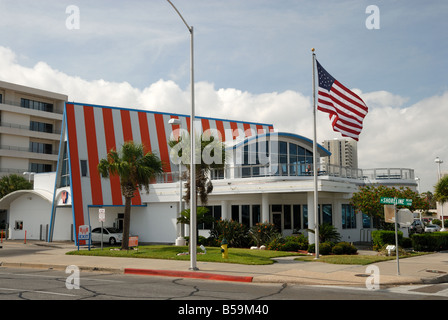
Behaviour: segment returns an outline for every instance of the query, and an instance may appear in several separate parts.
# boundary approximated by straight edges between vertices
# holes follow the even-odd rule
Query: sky
[[[441,171],[448,171],[448,82],[445,77],[448,70],[448,18],[448,2],[444,0],[336,0],[171,0],[194,31],[195,115],[273,124],[278,131],[295,133],[313,139],[312,47],[321,64],[332,76],[359,95],[369,108],[358,144],[359,167],[364,169],[379,168],[412,168],[419,179],[421,192],[432,191],[437,179],[438,169],[434,158],[442,158]],[[190,33],[170,4],[164,0],[89,0],[39,0],[0,0],[0,80],[69,95],[69,101],[186,114],[190,113]],[[317,121],[317,141],[342,137],[332,130],[327,114],[318,112]],[[376,6],[374,11],[368,10],[371,5]]]

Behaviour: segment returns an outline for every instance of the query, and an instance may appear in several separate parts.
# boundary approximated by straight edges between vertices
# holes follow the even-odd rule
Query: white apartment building
[[[22,174],[26,171],[25,177],[33,180],[34,173],[52,172],[56,170],[61,133],[64,105],[69,97],[65,95],[0,81],[0,177],[11,174]]]

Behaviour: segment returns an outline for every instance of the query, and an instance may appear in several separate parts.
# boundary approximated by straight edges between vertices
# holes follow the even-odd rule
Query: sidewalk
[[[68,265],[77,265],[80,270],[132,274],[139,274],[230,281],[255,282],[262,283],[285,283],[311,285],[365,286],[367,281],[372,284],[372,271],[366,269],[370,266],[351,265],[339,265],[316,262],[306,262],[294,261],[292,257],[275,259],[279,262],[269,265],[254,266],[225,263],[197,262],[198,271],[189,271],[190,261],[183,261],[151,259],[101,257],[68,255],[64,253],[78,249],[73,243],[50,243],[33,241],[26,244],[9,240],[2,243],[3,249],[0,249],[0,267],[47,268],[65,270]],[[448,252],[442,252],[427,255],[403,259],[399,259],[400,275],[397,275],[397,264],[395,260],[381,262],[371,265],[379,268],[379,285],[384,286],[448,282]],[[23,254],[9,255],[5,251],[9,249],[31,248],[36,249],[41,246],[42,250],[31,254],[23,249]],[[361,250],[358,254],[370,254]]]

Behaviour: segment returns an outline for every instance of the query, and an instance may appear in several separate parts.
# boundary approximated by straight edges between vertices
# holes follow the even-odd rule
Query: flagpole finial
[[[314,52],[315,50],[315,48],[311,48],[311,51]]]

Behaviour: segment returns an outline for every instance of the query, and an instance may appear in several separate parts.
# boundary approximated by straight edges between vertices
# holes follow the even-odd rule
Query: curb
[[[178,277],[187,278],[192,278],[210,280],[224,281],[243,282],[252,282],[254,277],[246,276],[234,276],[217,274],[197,272],[193,271],[178,271],[162,270],[144,269],[124,268],[124,274],[133,274],[140,275],[159,276]]]

